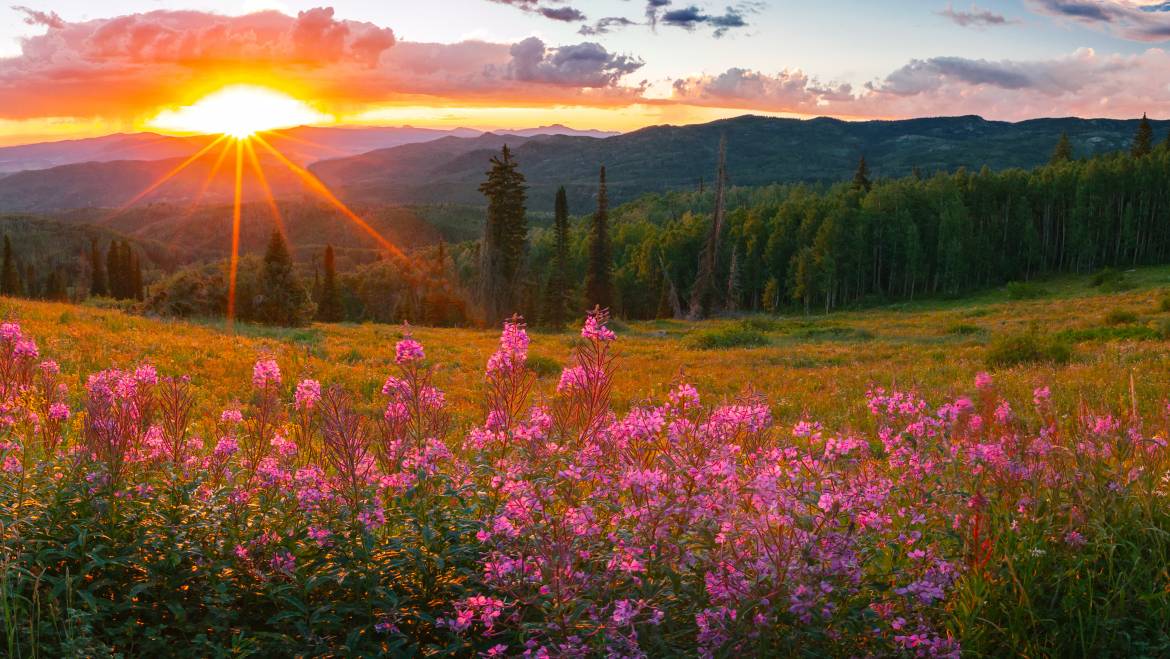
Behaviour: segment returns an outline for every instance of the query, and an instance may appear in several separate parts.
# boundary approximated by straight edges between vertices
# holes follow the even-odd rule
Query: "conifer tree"
[[[267,324],[294,327],[306,324],[312,317],[314,309],[308,294],[295,272],[290,253],[284,238],[279,230],[274,230],[264,257],[256,309],[257,320]]]
[[[741,251],[737,243],[733,250],[729,268],[727,291],[727,310],[733,312],[738,309],[740,298],[742,294],[742,274],[740,269]]]
[[[12,248],[10,237],[6,234],[4,238],[2,270],[0,270],[0,294],[7,296],[17,296],[21,295],[20,275]]]
[[[139,301],[144,300],[145,296],[141,266],[141,259],[136,251],[131,250],[130,255],[131,268],[130,287],[131,297]]]
[[[478,189],[487,198],[488,204],[483,240],[480,247],[481,271],[479,297],[485,323],[494,325],[517,310],[517,290],[523,262],[527,251],[526,188],[525,179],[506,144],[500,156],[491,158],[491,167],[486,174],[487,178]]]
[[[111,242],[107,250],[106,257],[106,269],[108,284],[108,294],[115,299],[122,299],[123,285],[119,246],[117,242]]]
[[[597,209],[593,217],[589,240],[589,257],[586,281],[586,308],[594,308],[609,309],[613,307],[612,250],[609,227],[608,197],[605,166],[601,166],[599,174],[599,184],[597,196]]]
[[[569,232],[567,198],[565,189],[562,185],[556,193],[554,205],[554,245],[550,276],[547,283],[544,319],[548,325],[559,328],[563,326],[566,320],[568,295],[570,287],[568,267]]]
[[[1138,129],[1134,138],[1131,150],[1131,155],[1136,158],[1142,157],[1150,154],[1153,147],[1153,131],[1145,113],[1139,123]]]
[[[109,295],[108,280],[106,272],[99,247],[96,239],[92,239],[90,253],[90,271],[91,275],[90,286],[90,295],[96,297],[103,297]]]
[[[1067,132],[1062,132],[1050,160],[1050,164],[1055,164],[1067,162],[1073,159],[1073,149],[1069,138]]]
[[[63,272],[59,267],[50,272],[46,282],[44,295],[45,299],[52,301],[68,301],[68,293],[66,279]]]
[[[23,295],[31,299],[37,299],[41,294],[38,278],[37,280],[35,269],[32,263],[27,263],[24,268],[24,274],[22,283]]]
[[[859,160],[858,166],[852,184],[854,189],[857,190],[867,192],[872,188],[872,182],[870,179],[870,174],[867,162],[863,154]]]
[[[718,261],[725,211],[726,155],[726,136],[720,139],[715,192],[715,202],[710,230],[700,257],[696,279],[691,292],[690,306],[688,314],[691,319],[705,318],[717,304],[715,299],[719,292],[715,279],[718,266]]]
[[[332,245],[327,245],[323,256],[324,277],[321,287],[321,293],[318,305],[318,320],[325,322],[338,322],[342,320],[342,308],[336,280],[335,255]]]

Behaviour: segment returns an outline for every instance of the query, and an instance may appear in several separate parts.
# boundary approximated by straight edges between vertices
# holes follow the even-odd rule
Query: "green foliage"
[[[313,316],[315,309],[308,293],[294,270],[292,260],[282,233],[278,230],[274,230],[271,235],[269,246],[264,258],[255,306],[255,317],[259,322],[272,325],[295,327],[307,324]]]
[[[1050,164],[1059,164],[1073,160],[1074,156],[1073,148],[1069,139],[1067,132],[1062,132],[1050,159]]]
[[[768,337],[761,331],[752,327],[750,323],[741,322],[724,326],[717,329],[707,330],[694,335],[689,342],[691,347],[700,350],[719,350],[741,348],[750,348],[766,346],[770,343]]]
[[[323,257],[324,276],[321,288],[321,296],[317,303],[317,318],[323,322],[340,322],[343,318],[343,310],[338,286],[334,251],[332,245],[327,245]]]
[[[600,170],[597,197],[597,209],[593,216],[589,239],[589,258],[585,289],[586,308],[610,309],[614,304],[613,285],[611,270],[613,258],[609,225],[609,214],[605,167],[601,166]]]
[[[13,252],[10,236],[4,235],[2,269],[0,269],[0,295],[13,296],[18,296],[23,293],[16,257]]]
[[[985,360],[989,368],[1005,368],[1025,364],[1064,364],[1071,360],[1072,353],[1067,341],[1059,337],[1043,333],[1034,325],[1024,332],[996,336],[987,349]]]
[[[1104,318],[1105,325],[1115,325],[1132,324],[1138,322],[1138,315],[1132,311],[1124,309],[1116,309],[1109,311]]]
[[[977,325],[962,323],[955,323],[950,325],[945,329],[945,333],[954,336],[974,336],[983,335],[987,333],[986,329]]]
[[[1143,114],[1131,146],[1131,155],[1136,158],[1144,157],[1152,153],[1153,147],[1153,132],[1152,127],[1146,115]]]
[[[478,188],[487,200],[487,214],[481,248],[481,257],[479,277],[479,301],[487,322],[494,324],[518,310],[517,287],[527,250],[528,232],[526,214],[526,191],[525,178],[505,144],[500,156],[492,157],[490,170],[486,173],[487,178]]]
[[[1016,300],[1026,300],[1043,298],[1051,295],[1050,291],[1044,287],[1033,282],[1023,282],[1015,281],[1008,283],[1006,287],[1009,299]]]
[[[561,328],[569,317],[569,302],[571,287],[569,277],[569,218],[566,193],[563,186],[558,189],[554,206],[553,251],[549,275],[547,280],[541,321],[550,327]]]

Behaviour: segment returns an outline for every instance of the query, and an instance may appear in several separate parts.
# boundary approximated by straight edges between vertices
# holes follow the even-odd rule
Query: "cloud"
[[[988,10],[980,9],[973,3],[969,11],[956,11],[951,4],[946,9],[936,13],[946,18],[961,27],[969,27],[980,28],[1005,26],[1019,22],[1008,19],[1004,16]]]
[[[547,48],[543,41],[535,37],[530,37],[510,47],[512,59],[508,67],[511,78],[528,82],[538,82],[566,86],[598,88],[615,86],[622,76],[634,72],[643,66],[642,60],[625,55],[612,54],[599,44],[590,42],[556,48]]]
[[[543,7],[539,9],[539,13],[545,17],[554,20],[568,22],[574,22],[587,20],[585,14],[575,8],[566,6],[557,8]]]
[[[622,86],[621,77],[642,67],[642,61],[629,55],[611,53],[595,42],[550,47],[532,38],[518,44],[470,40],[448,44],[398,41],[392,29],[370,23],[340,19],[331,8],[316,8],[290,16],[274,10],[234,17],[196,11],[156,11],[74,23],[39,15],[35,19],[49,28],[45,33],[23,39],[19,56],[0,59],[0,120],[61,116],[131,119],[150,116],[160,108],[194,101],[194,97],[232,83],[268,84],[321,104],[323,111],[352,110],[383,103],[486,104],[570,104],[604,107],[631,103],[640,97],[642,87]]]
[[[584,25],[578,30],[579,34],[587,36],[602,34],[606,34],[617,28],[622,28],[639,24],[638,23],[624,17],[605,17],[597,21],[592,25]]]
[[[651,0],[647,11],[649,16],[653,16],[651,23],[654,27],[660,22],[664,25],[681,28],[690,31],[701,25],[709,25],[714,27],[713,36],[718,38],[724,36],[730,29],[746,27],[747,23],[744,17],[746,13],[754,13],[762,6],[758,3],[743,3],[737,7],[728,6],[722,15],[713,15],[706,13],[697,6],[692,5],[678,9],[666,10],[658,14],[658,9],[670,3],[656,4],[655,0]]]
[[[1148,42],[1170,41],[1170,4],[1164,0],[1154,2],[1134,0],[1028,0],[1028,4],[1037,12],[1071,21],[1104,31],[1129,40]]]
[[[512,6],[526,12],[538,14],[553,20],[565,22],[575,22],[587,20],[587,16],[576,8],[569,6],[554,7],[542,4],[541,0],[488,0],[492,2]],[[560,3],[564,0],[550,0],[554,3]]]
[[[652,30],[656,30],[660,11],[665,7],[671,5],[671,0],[647,0],[645,12],[647,23],[651,26]]]
[[[799,70],[788,70],[773,74],[734,68],[714,76],[698,76],[675,81],[671,100],[677,103],[778,112],[876,118],[977,114],[996,119],[1017,120],[1043,116],[1132,117],[1170,106],[1170,53],[1156,48],[1135,55],[1101,55],[1090,49],[1081,49],[1069,55],[1052,59],[1023,61],[939,57],[912,61],[857,90],[843,84],[825,84]]]
[[[47,12],[35,10],[24,6],[13,6],[12,9],[18,12],[25,14],[24,22],[29,25],[40,25],[45,26],[51,29],[59,29],[65,26],[64,21],[54,12]]]

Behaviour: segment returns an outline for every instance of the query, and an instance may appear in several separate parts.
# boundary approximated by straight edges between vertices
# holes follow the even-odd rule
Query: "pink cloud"
[[[798,70],[770,74],[735,68],[715,76],[699,76],[675,81],[672,101],[707,106],[838,116],[895,118],[971,114],[1005,120],[1018,120],[1043,116],[1132,117],[1170,107],[1170,88],[1163,82],[1170,77],[1170,53],[1155,48],[1135,55],[1101,55],[1090,49],[1082,49],[1062,58],[1030,61],[995,61],[954,57],[938,57],[913,61],[855,92],[847,85],[826,85]]]
[[[272,10],[236,17],[196,11],[158,11],[74,23],[22,9],[30,19],[48,28],[45,34],[24,39],[20,56],[0,60],[0,118],[27,118],[43,116],[137,116],[186,98],[193,89],[224,78],[233,81],[280,81],[321,101],[363,104],[386,102],[417,95],[434,96],[447,100],[567,101],[608,104],[627,102],[640,94],[640,88],[622,87],[620,78],[640,67],[642,61],[587,43],[552,48],[534,37],[514,45],[469,41],[452,44],[399,42],[391,29],[366,22],[337,19],[333,8],[315,8],[290,16]]]

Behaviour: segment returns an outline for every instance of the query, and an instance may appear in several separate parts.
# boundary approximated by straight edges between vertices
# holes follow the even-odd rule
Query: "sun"
[[[205,96],[193,104],[160,112],[149,124],[160,129],[195,133],[222,134],[242,139],[261,131],[331,122],[333,118],[314,109],[304,102],[284,93],[255,85],[232,85]]]

